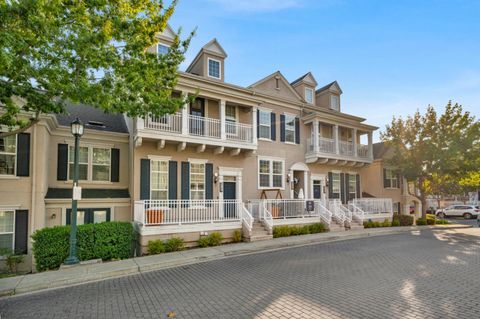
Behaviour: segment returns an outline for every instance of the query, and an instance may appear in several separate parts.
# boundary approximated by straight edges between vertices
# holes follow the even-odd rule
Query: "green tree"
[[[149,112],[158,115],[175,112],[184,102],[181,98],[172,98],[171,93],[177,82],[178,66],[183,60],[193,32],[183,41],[177,36],[168,53],[163,55],[150,54],[147,49],[156,43],[156,34],[163,31],[174,11],[177,1],[165,6],[162,0],[79,1],[57,0],[20,1],[0,0],[0,124],[10,127],[10,132],[1,133],[0,137],[20,132],[39,121],[40,114],[65,112],[63,101],[81,102],[92,105],[110,113],[124,113],[130,116],[145,117]]]
[[[409,182],[413,182],[419,193],[419,198],[422,203],[422,215],[426,218],[426,200],[428,195],[449,192],[456,188],[451,184],[458,184],[459,179],[475,167],[475,162],[480,154],[478,139],[480,135],[480,123],[468,112],[464,112],[460,105],[449,102],[445,108],[444,113],[438,116],[433,107],[429,106],[423,116],[417,111],[413,116],[409,116],[405,119],[394,117],[392,121],[381,134],[381,139],[394,148],[394,156],[389,160]]]
[[[472,172],[468,172],[466,176],[460,179],[459,184],[464,187],[471,191],[474,190],[479,190],[480,188],[480,171],[470,171]]]

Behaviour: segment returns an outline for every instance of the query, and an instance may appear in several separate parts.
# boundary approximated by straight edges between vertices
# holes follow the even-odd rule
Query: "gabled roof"
[[[214,38],[202,47],[188,67],[187,66],[186,72],[189,72],[194,65],[196,64],[202,53],[207,53],[211,54],[216,55],[222,58],[226,58],[228,56],[226,52],[223,48],[219,43],[216,38]]]
[[[158,34],[157,37],[167,39],[173,41],[177,35],[175,31],[173,31],[173,30],[169,24],[168,23],[163,31],[163,32]]]
[[[283,75],[280,71],[277,71],[273,73],[247,87],[248,88],[254,88],[258,86],[263,83],[267,82],[273,78],[278,77],[286,86],[293,95],[300,100],[303,101],[303,99],[292,87],[288,81]]]
[[[336,80],[316,90],[316,93],[320,93],[320,92],[328,90],[333,87],[336,86],[337,89],[340,93],[341,94],[343,93],[337,81]]]
[[[311,85],[315,88],[318,84],[313,75],[311,72],[307,72],[307,73],[290,83],[293,87],[294,86],[298,83],[303,82],[307,84]]]

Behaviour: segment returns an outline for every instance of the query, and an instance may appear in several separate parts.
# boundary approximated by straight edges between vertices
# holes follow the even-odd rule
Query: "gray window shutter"
[[[257,138],[261,137],[260,136],[260,110],[257,110],[257,115],[256,113],[257,121],[257,129],[256,127],[257,133]]]
[[[23,254],[27,254],[28,240],[28,210],[16,210],[15,215],[15,244],[14,251]]]
[[[29,161],[30,155],[30,133],[21,133],[17,135],[17,159],[16,163],[17,165],[17,169],[16,176],[29,176],[29,169],[30,165]]]
[[[356,196],[357,198],[361,198],[361,187],[360,174],[357,174],[356,177]]]
[[[189,162],[182,162],[181,167],[181,199],[186,200],[190,199],[190,167]]]
[[[342,202],[342,203],[346,203],[345,188],[345,175],[346,174],[342,173],[340,175],[340,198]]]
[[[281,114],[280,117],[280,140],[281,142],[285,142],[285,115]]]
[[[175,161],[169,161],[169,166],[168,171],[169,169],[168,177],[169,175],[168,198],[171,200],[176,200],[177,198],[177,162]]]
[[[391,187],[390,182],[391,181],[386,178],[387,173],[386,175],[386,168],[383,168],[383,180],[384,188],[388,188]]]
[[[333,176],[332,172],[328,172],[328,191],[329,195],[328,193],[330,199],[334,198],[333,193],[333,183],[332,174]]]
[[[205,164],[205,199],[213,199],[213,164],[209,163]]]
[[[272,112],[271,115],[271,140],[274,141],[276,140],[276,114]]]
[[[299,119],[297,116],[295,119],[295,142],[296,144],[300,144],[300,124]]]
[[[120,150],[116,148],[112,148],[111,151],[111,182],[119,182],[119,164],[120,159],[119,154]]]
[[[140,176],[140,199],[142,200],[146,200],[150,199],[150,160],[148,159],[141,159]]]
[[[66,181],[68,178],[68,144],[58,144],[57,165],[57,180],[62,181]]]

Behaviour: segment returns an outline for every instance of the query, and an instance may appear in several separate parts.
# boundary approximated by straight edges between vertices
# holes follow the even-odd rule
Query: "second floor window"
[[[16,150],[16,135],[13,135],[1,138],[0,139],[0,175],[15,175]]]
[[[237,135],[237,128],[236,121],[237,123],[236,112],[236,107],[232,105],[226,105],[225,109],[226,123],[226,133],[232,135]]]
[[[151,184],[150,189],[151,195],[150,199],[161,200],[168,200],[168,161],[164,160],[150,160],[151,166]]]
[[[258,138],[272,139],[271,138],[271,113],[267,111],[259,110],[259,134]]]
[[[313,104],[313,89],[309,88],[305,88],[305,99],[307,103]]]
[[[110,181],[111,155],[111,150],[108,148],[91,147],[81,146],[79,149],[79,172],[78,179],[86,181]],[[68,172],[69,180],[73,180],[74,168],[74,146],[69,146],[69,161]]]
[[[399,184],[398,175],[393,169],[387,169],[384,169],[384,188],[399,188]]]
[[[158,44],[157,47],[157,54],[160,55],[164,55],[168,53],[169,49],[169,47],[163,44]]]
[[[190,199],[195,200],[205,200],[205,163],[190,163]]]
[[[295,143],[295,117],[291,115],[285,115],[285,141],[288,142]]]
[[[210,59],[208,59],[208,76],[215,78],[220,79],[220,62],[216,60]]]
[[[339,97],[335,95],[332,95],[331,98],[331,109],[338,111],[339,111]]]

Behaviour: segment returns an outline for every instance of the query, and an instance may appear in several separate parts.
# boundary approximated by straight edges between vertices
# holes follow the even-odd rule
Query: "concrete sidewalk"
[[[438,229],[448,229],[471,228],[469,225],[451,224],[447,225],[400,227],[362,229],[342,232],[324,233],[278,238],[270,240],[247,243],[230,244],[214,247],[193,249],[177,252],[134,258],[124,260],[93,264],[79,265],[74,267],[57,270],[0,279],[0,296],[26,293],[46,289],[57,288],[112,278],[196,263],[224,258],[231,256],[268,251],[290,247],[342,240],[347,240],[375,236],[389,235],[412,231]]]

